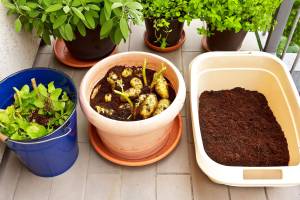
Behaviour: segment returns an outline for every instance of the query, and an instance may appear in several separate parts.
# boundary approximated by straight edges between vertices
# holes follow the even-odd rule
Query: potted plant
[[[18,157],[27,168],[35,174],[41,176],[55,176],[62,173],[71,167],[76,160],[78,154],[77,133],[77,117],[76,112],[77,94],[75,85],[69,76],[56,70],[47,68],[30,68],[14,73],[0,82],[0,95],[7,98],[1,98],[0,103],[0,141],[4,142]]]
[[[168,60],[157,55],[143,52],[127,52],[114,55],[106,58],[99,62],[87,72],[81,83],[80,90],[80,105],[89,122],[95,126],[98,134],[103,142],[111,152],[124,158],[135,159],[139,159],[144,158],[158,151],[166,144],[171,128],[176,122],[175,118],[179,113],[184,103],[186,90],[184,81],[182,76],[176,67]]]
[[[50,44],[50,37],[64,40],[68,49],[73,56],[79,59],[87,60],[92,59],[100,59],[110,54],[114,50],[115,45],[128,38],[130,31],[128,24],[130,20],[135,24],[141,22],[141,13],[142,5],[133,0],[93,0],[47,1],[21,1],[1,0],[5,7],[8,8],[8,14],[14,14],[18,17],[15,21],[15,28],[18,33],[23,28],[27,31],[35,30],[38,36],[41,37],[46,44]]]
[[[141,2],[143,6],[143,13],[145,21],[146,28],[145,39],[145,44],[149,47],[155,50],[160,51],[170,51],[175,50],[180,47],[183,43],[185,39],[185,35],[183,30],[183,26],[185,21],[191,21],[189,0],[168,0],[164,1],[158,0],[142,0]]]
[[[276,10],[279,6],[282,0],[246,0],[242,1],[232,0],[222,0],[220,1],[208,0],[202,2],[197,5],[198,14],[202,20],[206,22],[207,26],[198,29],[199,34],[203,34],[205,36],[202,40],[202,45],[205,50],[210,51],[232,51],[240,49],[243,41],[248,31],[267,31],[274,26],[273,16]]]

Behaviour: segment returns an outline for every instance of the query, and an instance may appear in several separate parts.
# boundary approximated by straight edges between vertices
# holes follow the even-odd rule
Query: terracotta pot
[[[150,43],[156,46],[160,47],[162,45],[159,43],[155,41],[157,40],[156,36],[160,36],[160,34],[162,38],[168,38],[166,39],[167,45],[167,47],[170,47],[176,45],[179,41],[181,37],[184,23],[183,22],[179,22],[178,19],[169,20],[167,21],[171,24],[170,25],[168,29],[163,28],[158,31],[155,30],[154,25],[154,19],[152,19],[146,18],[145,21],[146,29],[148,37],[149,38],[147,38]],[[167,33],[163,31],[170,30],[172,31],[168,33]]]
[[[111,152],[128,159],[139,159],[144,158],[154,153],[164,146],[168,138],[171,127],[176,117],[182,108],[185,100],[186,90],[184,79],[175,65],[168,60],[160,56],[154,54],[142,52],[126,52],[113,55],[102,60],[92,67],[86,74],[81,82],[80,91],[80,101],[81,107],[89,122],[96,126],[97,132],[101,139]],[[90,105],[90,96],[93,89],[97,82],[103,78],[109,69],[117,65],[136,66],[142,66],[145,58],[147,59],[150,69],[156,70],[160,69],[162,62],[168,67],[165,75],[171,83],[171,85],[177,93],[176,97],[170,106],[165,111],[158,115],[144,120],[136,121],[119,121],[108,118],[97,113]]]
[[[76,39],[72,41],[65,41],[65,43],[70,53],[76,58],[82,60],[92,60],[101,59],[111,54],[114,49],[116,45],[114,44],[110,38],[100,39],[100,29],[99,27],[93,30],[89,29],[86,29],[86,36],[84,37],[78,32],[79,31],[75,32]]]
[[[235,33],[234,31],[228,30],[226,30],[222,32],[218,31],[213,31],[213,35],[212,35],[209,37],[204,37],[202,40],[202,45],[205,50],[210,51],[235,51],[240,49],[247,32],[243,31],[242,31]]]

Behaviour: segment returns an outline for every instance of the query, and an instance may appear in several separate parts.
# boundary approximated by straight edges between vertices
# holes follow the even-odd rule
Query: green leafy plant
[[[141,4],[133,0],[1,0],[3,4],[8,10],[8,14],[14,14],[18,17],[15,21],[15,28],[18,33],[23,28],[27,31],[31,32],[35,30],[38,36],[42,38],[47,44],[50,44],[50,36],[57,38],[61,38],[67,41],[71,41],[75,39],[75,35],[74,33],[78,31],[82,36],[86,36],[86,29],[95,29],[99,26],[102,27],[98,37],[105,38],[110,37],[115,44],[119,44],[123,39],[126,40],[130,32],[128,24],[130,20],[135,24],[141,23],[142,15],[140,11],[142,8]]]
[[[55,88],[54,82],[50,82],[47,87],[47,88],[42,84],[37,85],[35,79],[32,79],[32,84],[33,90],[31,91],[29,85],[24,85],[20,90],[15,87],[13,88],[15,92],[14,99],[14,103],[6,108],[0,110],[0,132],[15,140],[24,140],[35,139],[46,135],[52,132],[66,121],[71,114],[74,108],[74,104],[65,92],[60,88]]]
[[[143,6],[143,12],[144,18],[152,19],[154,23],[154,27],[156,31],[156,42],[160,44],[163,49],[167,46],[166,38],[168,37],[163,37],[162,34],[157,33],[160,32],[164,32],[166,36],[167,35],[172,31],[170,27],[170,20],[177,19],[181,22],[187,21],[189,22],[191,21],[193,17],[192,10],[190,4],[191,0],[141,0],[141,2]]]
[[[202,27],[198,29],[198,34],[210,35],[213,31],[217,31],[232,30],[238,32],[242,30],[247,31],[266,31],[273,27],[273,16],[276,10],[279,6],[282,0],[217,0],[197,0],[199,1],[194,3],[195,7],[194,7],[198,12],[198,17],[203,20],[207,22],[207,28]]]

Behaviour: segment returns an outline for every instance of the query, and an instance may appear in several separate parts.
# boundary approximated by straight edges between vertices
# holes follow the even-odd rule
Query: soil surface
[[[131,88],[130,81],[133,77],[137,77],[143,81],[142,75],[142,66],[135,67],[135,66],[130,67],[133,69],[133,74],[125,78],[121,76],[123,69],[124,71],[125,66],[115,66],[109,70],[106,74],[104,78],[99,81],[94,88],[95,88],[101,85],[100,90],[94,98],[90,98],[90,104],[93,109],[97,111],[96,106],[102,106],[106,108],[116,110],[112,115],[108,115],[104,114],[103,115],[109,118],[124,121],[135,121],[144,119],[141,115],[137,114],[135,119],[127,119],[131,114],[131,108],[124,109],[120,109],[119,106],[125,103],[121,101],[120,96],[112,91],[111,85],[107,82],[107,78],[110,72],[117,73],[118,77],[122,77],[123,82],[124,86],[124,90]],[[151,84],[155,71],[150,69],[146,69],[146,73],[148,85],[142,88],[141,94],[148,94],[151,92],[156,94],[158,101],[162,98],[158,95],[153,88],[152,92],[149,87],[147,87]],[[169,81],[165,78],[168,83],[169,99],[171,103],[172,103],[176,96],[176,94]],[[112,98],[111,102],[105,102],[104,96],[108,93],[112,93]],[[117,85],[115,89],[120,91],[122,89]],[[137,99],[132,99],[133,103],[135,103]]]
[[[289,155],[287,142],[283,132],[272,112],[264,95],[256,91],[251,91],[240,88],[235,88],[231,90],[206,91],[201,94],[199,101],[199,119],[202,138],[205,150],[211,159],[221,164],[231,166],[287,166],[289,161]]]

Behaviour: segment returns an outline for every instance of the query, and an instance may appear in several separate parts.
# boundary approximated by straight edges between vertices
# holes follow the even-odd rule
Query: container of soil
[[[6,144],[14,152],[20,160],[30,171],[39,176],[50,177],[58,175],[64,172],[70,168],[76,160],[78,155],[77,132],[77,121],[76,110],[77,94],[75,86],[73,82],[69,76],[56,70],[45,68],[32,68],[23,70],[11,75],[0,82],[0,96],[4,97],[0,100],[0,140]]]
[[[199,166],[210,179],[217,183],[236,186],[286,186],[300,184],[300,167],[299,140],[300,124],[295,122],[300,121],[300,101],[297,90],[285,65],[280,59],[266,53],[258,52],[210,52],[197,57],[190,63],[190,99],[194,138],[197,162]],[[231,135],[223,135],[223,132]]]
[[[155,23],[155,19],[146,18],[145,21],[146,31],[144,35],[144,42],[146,46],[153,50],[160,52],[171,52],[176,50],[182,46],[185,40],[185,33],[183,29],[184,23],[185,22],[179,22],[179,19],[167,20],[168,21],[170,25],[167,27],[158,27]]]
[[[182,76],[174,64],[164,58],[153,54],[142,52],[126,52],[109,57],[99,62],[92,68],[87,73],[83,79],[80,88],[80,103],[83,111],[91,124],[96,127],[99,136],[107,148],[116,155],[128,159],[139,159],[148,157],[158,151],[165,145],[176,118],[180,111],[184,103],[185,97],[185,84]]]

